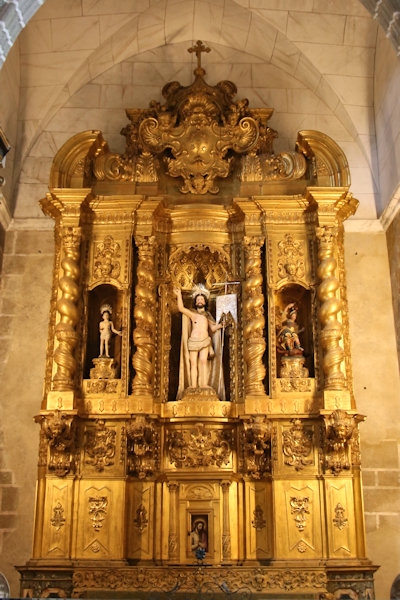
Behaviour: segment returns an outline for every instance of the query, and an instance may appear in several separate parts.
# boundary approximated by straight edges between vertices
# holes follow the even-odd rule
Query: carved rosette
[[[59,287],[62,294],[57,302],[57,309],[60,319],[54,330],[58,345],[54,353],[54,360],[57,366],[53,381],[53,389],[59,391],[72,390],[74,386],[74,376],[76,369],[76,360],[74,356],[74,351],[78,337],[75,328],[79,319],[79,314],[77,303],[80,294],[78,280],[80,273],[79,265],[81,234],[80,228],[68,227],[63,230],[62,237],[64,255],[61,261],[61,266],[64,275],[59,279]]]
[[[157,471],[159,459],[159,434],[153,423],[148,420],[142,415],[138,415],[127,424],[126,432],[127,434],[127,463],[128,473],[136,475],[139,479],[143,479]]]
[[[337,228],[325,226],[317,229],[317,237],[319,241],[318,257],[319,261],[318,274],[321,282],[318,288],[318,296],[321,302],[319,310],[319,319],[322,325],[321,336],[321,344],[324,351],[322,363],[325,379],[325,390],[341,390],[345,388],[345,377],[340,368],[344,358],[344,351],[339,342],[342,337],[342,326],[338,319],[338,314],[341,309],[342,302],[337,296],[337,290],[341,286],[335,275],[337,264],[334,254],[337,241]]]
[[[135,373],[132,385],[133,394],[151,394],[153,389],[155,342],[155,310],[156,306],[155,293],[154,260],[154,251],[155,241],[153,237],[144,237],[138,243],[139,262],[137,270],[137,279],[134,314],[136,326],[133,335],[133,340],[136,347],[136,351],[132,358],[132,362]]]
[[[244,282],[244,304],[243,306],[244,316],[243,320],[244,324],[244,359],[246,366],[246,376],[245,385],[247,393],[258,395],[265,394],[263,383],[266,374],[266,370],[263,362],[263,358],[266,347],[264,331],[265,324],[264,311],[264,296],[262,292],[262,283],[263,279],[261,271],[261,246],[262,240],[246,237],[244,241],[245,261],[246,278]]]
[[[37,421],[41,422],[42,432],[47,440],[48,444],[48,471],[55,474],[58,477],[63,477],[70,473],[73,467],[73,459],[75,448],[74,416],[66,414],[56,410],[54,413],[37,417]]]

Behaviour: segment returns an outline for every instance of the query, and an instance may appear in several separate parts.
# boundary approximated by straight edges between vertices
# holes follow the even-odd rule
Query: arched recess
[[[311,158],[315,157],[315,167],[319,186],[340,187],[349,187],[351,183],[350,172],[346,156],[337,143],[324,133],[313,130],[303,130],[298,132],[296,147],[298,151],[304,153],[307,158]]]
[[[96,130],[81,132],[71,137],[59,150],[54,158],[50,174],[49,185],[50,189],[57,188],[76,188],[85,187],[91,183],[86,181],[88,173],[87,162],[90,158],[94,158],[99,151],[107,151],[108,147],[107,142],[103,139],[101,131]]]

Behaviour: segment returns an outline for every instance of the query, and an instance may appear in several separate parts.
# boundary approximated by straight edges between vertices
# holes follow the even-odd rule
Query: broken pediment
[[[234,100],[238,89],[232,81],[224,80],[211,87],[205,80],[205,71],[201,65],[201,54],[211,50],[199,41],[187,51],[197,55],[197,66],[194,71],[194,81],[186,87],[175,81],[169,82],[162,88],[163,103],[153,100],[147,109],[136,108],[125,110],[130,122],[120,131],[127,141],[123,154],[112,152],[100,131],[89,131],[76,134],[60,149],[54,160],[49,187],[100,187],[110,183],[135,184],[137,191],[144,186],[148,193],[164,192],[168,189],[174,193],[198,195],[217,194],[220,190],[234,196],[238,192],[237,185],[245,194],[267,193],[270,185],[285,184],[300,186],[292,190],[297,193],[310,186],[350,186],[350,175],[346,157],[338,145],[324,133],[310,130],[299,131],[294,149],[275,154],[274,142],[279,133],[268,125],[273,112],[272,108],[251,108],[247,99]]]
[[[233,175],[241,182],[275,181],[286,179],[301,179],[307,170],[307,161],[302,152],[285,152],[275,156],[272,144],[278,133],[267,125],[274,109],[266,108],[250,109],[248,99],[233,100],[237,93],[237,86],[232,81],[222,81],[211,87],[204,79],[205,71],[201,65],[201,53],[211,51],[199,41],[189,51],[197,54],[197,66],[194,71],[195,79],[191,85],[185,87],[176,81],[168,82],[161,91],[166,103],[151,102],[148,109],[130,109],[126,111],[130,122],[121,132],[126,138],[126,149],[123,155],[116,154],[101,150],[94,163],[94,174],[97,180],[108,180],[133,181],[139,183],[156,183],[164,174],[182,180],[178,190],[184,194],[215,194],[219,192],[217,181]]]

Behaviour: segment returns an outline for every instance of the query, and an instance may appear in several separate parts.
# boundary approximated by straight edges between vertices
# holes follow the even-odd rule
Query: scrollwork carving
[[[271,472],[271,437],[272,427],[270,422],[264,417],[256,416],[243,425],[241,437],[243,452],[243,469],[246,474],[254,479],[261,479]]]
[[[118,279],[121,272],[121,264],[120,260],[121,256],[121,248],[119,243],[115,241],[111,235],[106,235],[102,242],[97,242],[94,255],[93,274],[93,278],[106,280],[111,279]]]
[[[278,259],[277,264],[278,270],[278,274],[281,279],[296,280],[302,279],[305,273],[304,252],[302,244],[294,239],[293,234],[286,233],[281,241],[278,242]]]
[[[107,496],[93,496],[88,498],[89,510],[88,510],[93,529],[97,532],[103,527],[103,522],[106,518],[108,505],[108,500]]]
[[[294,518],[295,524],[297,528],[300,532],[304,531],[307,523],[307,515],[310,514],[309,507],[309,497],[291,497],[290,500],[291,514],[295,515]]]
[[[222,429],[218,430],[206,428],[204,424],[198,422],[192,429],[180,430],[172,430],[168,431],[167,440],[167,446],[170,462],[179,468],[190,467],[210,467],[214,466],[221,467],[229,464],[231,458],[232,444],[232,431],[229,429]]]
[[[103,471],[105,467],[113,465],[116,449],[116,432],[108,427],[106,425],[104,420],[98,419],[94,427],[91,428],[86,431],[86,438],[85,451],[88,457],[86,459],[86,463],[95,467],[99,471]]]
[[[154,424],[141,415],[138,415],[128,423],[126,428],[127,440],[127,465],[128,473],[136,475],[139,479],[143,479],[147,476],[151,475],[158,469],[159,455],[159,434]]]
[[[289,466],[293,466],[298,472],[306,466],[313,464],[313,459],[309,457],[313,448],[313,432],[305,427],[300,419],[294,419],[292,422],[292,427],[288,430],[284,431],[282,435],[283,439],[283,443],[282,448],[284,456],[284,463]]]

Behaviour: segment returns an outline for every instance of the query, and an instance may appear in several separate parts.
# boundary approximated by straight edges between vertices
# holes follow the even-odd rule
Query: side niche
[[[104,284],[96,287],[88,293],[86,350],[85,354],[84,379],[117,379],[121,377],[122,319],[122,301],[121,292],[111,285]]]
[[[315,377],[313,343],[313,330],[311,310],[311,292],[298,284],[292,284],[284,287],[276,293],[275,309],[276,313],[276,354],[277,378],[298,379],[311,378]]]

